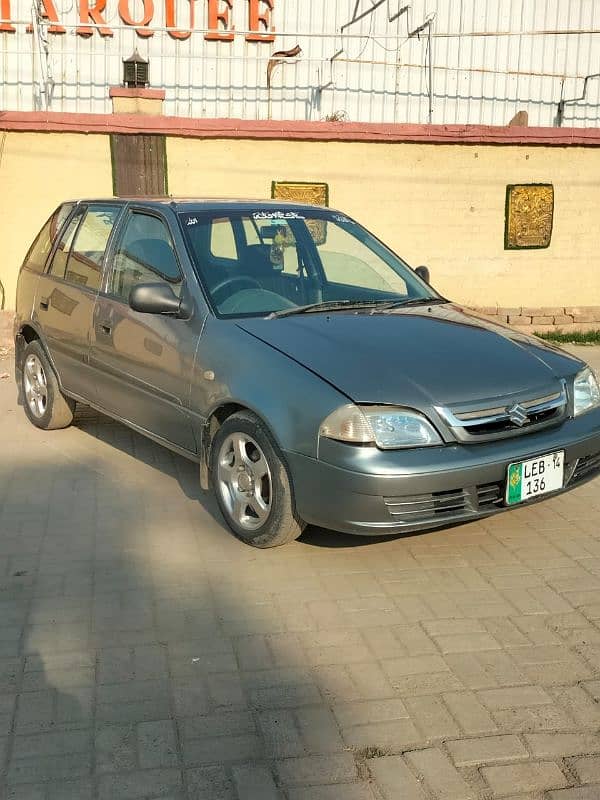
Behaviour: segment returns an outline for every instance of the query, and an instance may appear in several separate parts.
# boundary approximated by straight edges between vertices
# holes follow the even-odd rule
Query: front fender
[[[228,404],[235,404],[247,408],[264,421],[281,449],[300,453],[315,458],[317,454],[318,432],[321,422],[336,408],[348,402],[348,398],[337,389],[309,370],[282,353],[238,327],[234,321],[220,320],[209,317],[197,349],[191,396],[192,412],[206,420],[219,408]]]

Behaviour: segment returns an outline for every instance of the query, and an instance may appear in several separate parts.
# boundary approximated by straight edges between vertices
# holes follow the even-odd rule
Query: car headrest
[[[272,274],[275,270],[270,258],[270,245],[259,244],[247,246],[244,252],[243,263],[245,273],[255,276],[267,276]]]

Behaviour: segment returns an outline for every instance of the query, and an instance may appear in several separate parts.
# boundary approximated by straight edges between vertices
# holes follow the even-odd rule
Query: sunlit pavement
[[[19,800],[184,800],[489,800],[496,797],[599,800],[600,794],[600,480],[540,505],[448,530],[387,540],[366,540],[310,529],[297,543],[275,550],[257,552],[229,535],[211,498],[198,490],[197,467],[100,416],[82,409],[73,428],[47,434],[32,427],[16,404],[13,378],[0,379],[0,799]],[[600,366],[600,347],[577,350]],[[4,359],[0,372],[12,372],[12,364]]]

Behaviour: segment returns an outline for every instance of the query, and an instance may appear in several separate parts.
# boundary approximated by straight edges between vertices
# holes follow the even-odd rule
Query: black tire
[[[65,428],[72,424],[75,405],[75,401],[64,396],[60,390],[56,375],[42,346],[39,341],[34,340],[25,347],[23,355],[20,390],[26,415],[32,424],[41,429],[50,430]]]
[[[210,459],[211,482],[221,511],[228,525],[236,537],[248,544],[258,548],[269,548],[283,545],[295,540],[301,535],[306,524],[296,515],[291,479],[283,457],[267,428],[254,414],[244,411],[235,414],[228,418],[218,430],[211,444]],[[244,451],[250,462],[240,473],[240,459],[236,459],[236,444],[243,443]],[[246,496],[250,499],[241,517],[232,509],[242,507]],[[266,515],[263,520],[254,510],[261,498],[268,511],[259,506],[259,513]],[[262,457],[269,473],[260,476],[264,469]]]

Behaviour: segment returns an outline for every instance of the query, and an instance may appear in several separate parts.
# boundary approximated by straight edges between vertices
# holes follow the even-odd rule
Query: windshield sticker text
[[[254,212],[252,216],[254,220],[267,219],[306,219],[306,217],[294,211],[289,211],[285,212],[279,211],[262,211],[260,212]]]

